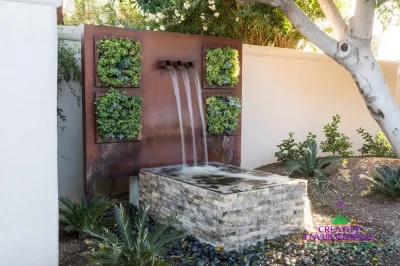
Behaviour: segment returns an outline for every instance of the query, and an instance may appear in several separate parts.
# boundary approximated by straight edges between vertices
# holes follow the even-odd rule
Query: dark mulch
[[[87,265],[88,261],[81,256],[82,253],[87,250],[87,247],[83,240],[84,239],[80,239],[78,234],[67,234],[64,230],[60,229],[59,240],[59,265],[66,266],[82,266]]]

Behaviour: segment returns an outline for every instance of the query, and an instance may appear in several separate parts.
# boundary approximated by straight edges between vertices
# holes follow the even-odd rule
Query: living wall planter
[[[95,81],[96,86],[101,87],[130,88],[136,88],[140,87],[142,64],[142,57],[140,41],[135,38],[131,38],[119,36],[105,36],[95,35],[95,64],[96,68]]]
[[[216,89],[236,89],[240,82],[241,74],[240,66],[241,67],[240,57],[241,57],[238,47],[234,45],[208,44],[204,44],[202,49],[203,59],[203,88]],[[212,52],[219,50],[218,56]],[[230,52],[234,53],[232,56]],[[228,84],[223,84],[226,82]],[[211,59],[215,58],[215,60]]]
[[[137,141],[141,141],[141,117],[143,102],[140,92],[120,92],[112,88],[109,92],[97,92],[95,101],[94,102],[96,106],[96,143],[104,143],[109,142],[113,143],[120,142]],[[105,98],[107,95],[112,97]]]

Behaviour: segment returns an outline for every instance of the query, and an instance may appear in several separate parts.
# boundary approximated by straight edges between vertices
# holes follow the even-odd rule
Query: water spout
[[[183,123],[182,119],[181,102],[180,98],[178,81],[176,72],[173,66],[171,65],[166,65],[167,68],[171,76],[172,81],[174,89],[175,96],[177,104],[178,113],[180,128],[181,141],[182,155],[182,160],[184,166],[186,163],[185,145],[184,140]]]
[[[197,96],[200,113],[201,120],[202,126],[203,141],[204,153],[204,157],[206,165],[208,164],[208,151],[207,147],[206,130],[205,120],[204,115],[203,108],[202,89],[198,73],[196,68],[195,68],[193,64],[192,65],[193,67],[190,68],[196,87]]]
[[[191,92],[191,88],[186,68],[182,66],[182,62],[178,61],[179,67],[181,71],[187,96],[188,105],[190,122],[191,126],[192,135],[193,149],[193,155],[194,163],[196,166],[197,162],[197,153],[196,148],[195,131],[193,114],[192,101]]]

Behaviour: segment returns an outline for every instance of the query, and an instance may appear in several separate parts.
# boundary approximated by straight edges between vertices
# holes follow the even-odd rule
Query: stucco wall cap
[[[48,6],[58,7],[62,5],[62,0],[0,0],[0,4],[3,1],[18,2],[30,4],[34,4]]]

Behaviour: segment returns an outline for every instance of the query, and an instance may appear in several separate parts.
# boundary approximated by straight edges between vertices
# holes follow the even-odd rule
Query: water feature
[[[179,66],[179,68],[181,72],[184,83],[186,93],[187,97],[188,106],[189,114],[190,121],[192,134],[193,150],[193,155],[194,163],[196,166],[197,162],[197,157],[195,131],[193,113],[192,101],[191,92],[191,88],[186,68],[183,66]]]
[[[152,215],[159,219],[164,219],[174,213],[178,214],[180,222],[176,227],[194,235],[199,239],[217,246],[223,246],[226,251],[234,249],[239,250],[246,246],[253,245],[258,241],[266,238],[270,239],[305,228],[308,217],[304,217],[307,206],[307,182],[305,181],[260,171],[248,170],[234,166],[210,161],[207,166],[203,162],[196,165],[180,165],[143,169],[140,173],[140,181],[141,200],[150,203]]]
[[[205,120],[204,115],[203,106],[202,89],[198,73],[196,68],[194,66],[191,70],[192,76],[195,83],[197,95],[198,102],[200,113],[202,128],[204,154],[204,158],[205,164],[208,164],[208,151],[207,147],[206,130]]]
[[[183,124],[182,117],[181,102],[180,97],[179,86],[177,76],[175,69],[171,66],[167,66],[167,68],[171,76],[172,81],[174,89],[175,96],[177,105],[177,109],[178,113],[180,130],[181,140],[182,160],[183,165],[187,164],[186,163],[185,145],[184,140]]]

